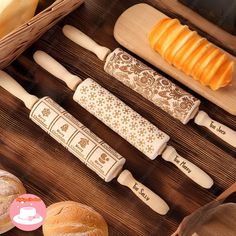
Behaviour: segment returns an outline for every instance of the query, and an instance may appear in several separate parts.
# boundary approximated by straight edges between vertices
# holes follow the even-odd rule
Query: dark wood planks
[[[150,235],[167,236],[173,232],[184,217],[202,205],[207,203],[236,181],[235,166],[236,150],[221,141],[201,127],[197,126],[192,122],[185,126],[172,118],[146,100],[103,72],[103,64],[91,53],[77,46],[62,35],[61,29],[64,24],[71,24],[79,28],[100,43],[113,49],[119,46],[113,37],[113,26],[118,16],[130,6],[141,1],[139,0],[115,1],[103,0],[87,0],[86,3],[55,26],[49,31],[28,50],[5,70],[14,77],[30,92],[40,97],[49,95],[89,128],[103,139],[127,159],[126,167],[132,171],[135,176],[165,199],[171,207],[171,211],[164,217],[155,213],[141,202],[126,188],[119,185],[115,180],[109,183],[105,183],[77,159],[32,122],[28,117],[29,112],[21,102],[2,89],[0,89],[1,98],[0,107],[0,168],[11,172],[21,178],[26,187],[28,192],[41,196],[47,205],[57,201],[70,200],[78,201],[92,206],[102,214],[108,222],[111,235]],[[65,85],[43,70],[32,61],[32,53],[38,49],[45,50],[61,62],[71,71],[84,78],[91,77],[116,95],[145,117],[171,136],[170,144],[177,148],[178,152],[208,172],[215,181],[215,186],[210,190],[204,190],[191,181],[172,165],[164,161],[159,157],[153,161],[149,160],[124,140],[87,112],[72,100],[72,92]],[[207,111],[211,116],[236,130],[236,118],[228,114],[221,109],[195,94],[202,100],[201,108]],[[10,236],[33,235],[42,235],[41,229],[27,233],[15,229],[5,234]],[[146,2],[156,6],[155,0]]]

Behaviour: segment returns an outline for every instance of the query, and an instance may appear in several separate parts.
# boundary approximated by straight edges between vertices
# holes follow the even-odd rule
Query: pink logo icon
[[[13,224],[18,228],[24,231],[32,231],[38,229],[43,223],[46,216],[46,207],[43,201],[38,197],[34,195],[30,194],[24,194],[15,199],[10,208],[10,216]]]

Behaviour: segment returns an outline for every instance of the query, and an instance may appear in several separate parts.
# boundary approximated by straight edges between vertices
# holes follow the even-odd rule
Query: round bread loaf
[[[8,231],[14,227],[14,226],[11,221],[9,214],[9,209],[11,204],[18,196],[23,194],[26,193],[25,189],[22,183],[18,178],[6,171],[2,170],[0,170],[0,234],[4,234],[3,233]]]
[[[108,236],[108,227],[104,219],[101,215],[91,208],[85,205],[76,202],[70,201],[64,201],[66,202],[61,202],[53,204],[47,208],[47,216],[43,225],[43,232],[44,236],[64,236],[68,235],[73,236],[77,236],[81,235],[86,236]]]

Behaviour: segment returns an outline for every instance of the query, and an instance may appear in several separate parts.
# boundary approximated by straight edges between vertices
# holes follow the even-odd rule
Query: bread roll
[[[181,25],[177,19],[164,18],[157,23],[149,35],[149,42],[152,48],[156,51],[169,63],[173,65],[178,69],[182,70],[187,75],[192,76],[195,80],[199,80],[202,85],[209,86],[212,90],[216,90],[229,84],[232,80],[233,74],[234,62],[229,58],[227,54],[223,52],[205,39],[198,35],[197,32],[191,30],[186,26]]]
[[[64,201],[66,202],[61,202],[53,204],[47,208],[47,216],[43,225],[43,232],[44,236],[68,236],[66,235],[75,236],[107,236],[108,234],[108,227],[104,219],[101,215],[91,208],[85,205],[76,202],[68,201]]]
[[[9,214],[9,209],[11,204],[18,196],[26,193],[25,189],[23,185],[19,179],[10,173],[3,170],[0,170],[0,234],[1,234],[8,231],[14,227],[14,226],[11,221]]]
[[[0,38],[1,38],[15,29],[21,25],[26,22],[34,16],[36,9],[39,0],[32,0],[28,1],[22,0],[4,0],[0,1]]]

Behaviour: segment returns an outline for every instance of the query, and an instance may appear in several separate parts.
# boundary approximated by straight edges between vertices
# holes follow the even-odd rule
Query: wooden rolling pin
[[[106,60],[104,68],[106,72],[150,101],[176,119],[180,121],[184,124],[186,124],[195,117],[194,122],[200,126],[204,126],[224,141],[236,148],[236,132],[221,123],[216,121],[209,117],[209,116],[206,112],[199,110],[200,101],[192,95],[186,92],[167,79],[162,76],[152,69],[126,52],[119,48],[115,49],[112,53],[108,48],[99,45],[93,40],[76,28],[67,24],[63,29],[64,35],[77,44],[96,54],[99,59],[103,61]]]
[[[90,78],[86,79],[83,81],[77,76],[72,74],[64,67],[53,58],[41,50],[34,53],[34,60],[41,66],[56,77],[65,82],[69,88],[75,91],[73,99],[88,111],[117,133],[127,141],[134,146],[148,157],[153,160],[161,153],[164,160],[171,162],[176,165],[179,169],[195,182],[205,188],[210,188],[213,184],[213,180],[203,171],[195,165],[179,155],[177,153],[174,148],[170,146],[166,146],[170,136],[167,135],[124,103],[104,88]]]
[[[40,99],[35,96],[30,94],[8,74],[3,71],[0,71],[0,86],[22,101],[29,110],[31,110],[30,115],[30,119],[66,148],[81,161],[97,174],[105,181],[108,182],[118,176],[117,181],[122,185],[129,187],[133,193],[152,209],[159,214],[164,215],[168,212],[169,208],[165,201],[148,188],[133,178],[132,174],[127,170],[122,170],[125,160],[123,157],[84,126],[77,120],[49,97],[44,97]]]

